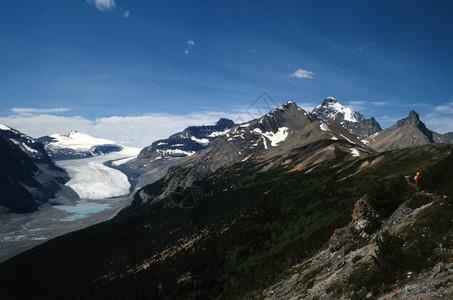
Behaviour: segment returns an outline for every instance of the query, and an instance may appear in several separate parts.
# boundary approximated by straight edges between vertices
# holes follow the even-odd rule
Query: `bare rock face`
[[[361,241],[369,239],[370,235],[378,229],[381,223],[381,217],[368,201],[363,197],[356,202],[353,209],[351,222],[346,226],[335,230],[329,240],[329,248],[331,252],[335,252],[341,249],[345,252],[350,251],[354,246],[358,245]]]
[[[375,231],[379,226],[381,222],[380,221],[381,217],[378,213],[365,198],[361,198],[355,203],[352,215],[352,219],[351,224],[354,230],[359,236],[363,237],[367,237]]]

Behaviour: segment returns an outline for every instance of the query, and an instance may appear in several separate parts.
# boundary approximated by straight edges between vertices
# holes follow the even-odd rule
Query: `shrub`
[[[450,155],[436,163],[428,170],[426,172],[422,172],[422,176],[419,183],[420,187],[424,190],[435,192],[447,193],[449,188],[453,185],[453,176],[452,172],[453,168],[453,151]]]
[[[420,194],[413,196],[412,199],[408,201],[407,206],[412,209],[415,209],[427,204],[430,202],[430,198],[424,195]]]
[[[410,189],[408,185],[405,181],[403,177],[395,177],[388,179],[378,179],[373,182],[369,186],[367,190],[368,199],[371,205],[380,213],[383,218],[389,217],[405,200],[410,193]]]
[[[403,246],[404,244],[404,239],[397,235],[393,235],[387,232],[384,232],[381,238],[377,239],[376,243],[378,247],[375,254],[372,258],[377,268],[383,273],[388,275],[388,280],[391,281],[397,279],[398,275],[404,271],[404,265],[405,255]]]

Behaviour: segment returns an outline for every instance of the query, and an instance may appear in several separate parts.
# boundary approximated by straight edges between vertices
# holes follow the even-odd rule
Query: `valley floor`
[[[131,187],[126,175],[115,169],[107,167],[104,163],[110,161],[119,161],[132,157],[131,153],[123,153],[122,152],[84,159],[68,160],[56,162],[58,165],[66,170],[72,179],[66,184],[77,192],[82,200],[77,201],[75,206],[58,205],[52,206],[44,206],[37,212],[26,214],[8,214],[0,215],[0,263],[16,255],[55,237],[107,220],[115,216],[122,208],[130,203],[129,192]]]

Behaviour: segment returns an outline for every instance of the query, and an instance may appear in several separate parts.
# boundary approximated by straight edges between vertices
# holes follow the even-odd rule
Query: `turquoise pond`
[[[61,220],[67,220],[67,221],[84,218],[91,214],[99,213],[100,212],[109,208],[110,206],[107,204],[85,203],[80,203],[75,206],[61,205],[57,205],[53,206],[54,208],[65,211],[69,213],[72,213],[74,215],[69,216]]]

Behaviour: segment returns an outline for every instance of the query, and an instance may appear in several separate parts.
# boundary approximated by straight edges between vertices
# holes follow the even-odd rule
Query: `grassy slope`
[[[262,173],[258,172],[261,166],[249,161],[229,168],[218,170],[209,180],[204,181],[205,198],[198,206],[188,209],[162,207],[164,202],[153,204],[136,203],[112,220],[50,241],[0,265],[1,294],[12,297],[69,298],[121,298],[130,297],[195,299],[234,298],[249,296],[273,283],[292,265],[316,251],[324,245],[334,228],[342,227],[349,221],[353,204],[363,193],[371,177],[393,175],[399,171],[409,175],[417,171],[421,162],[427,166],[433,163],[431,148],[427,151],[404,152],[386,153],[351,164],[346,168],[341,165],[332,169],[339,161],[324,162],[308,174],[301,172],[288,172],[292,166],[274,168]],[[386,157],[379,163],[375,163],[353,176],[364,161],[372,161],[381,157]],[[164,183],[159,181],[145,190],[158,192]],[[441,146],[436,152],[441,158],[451,149]],[[403,156],[404,160],[398,163],[394,158]]]

